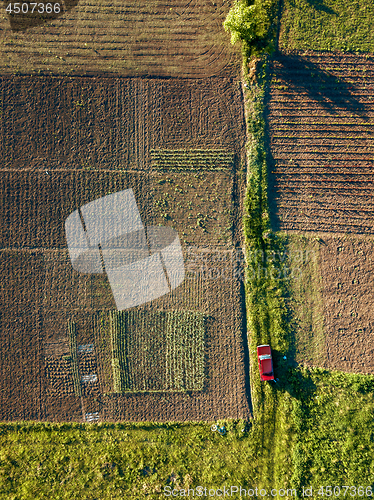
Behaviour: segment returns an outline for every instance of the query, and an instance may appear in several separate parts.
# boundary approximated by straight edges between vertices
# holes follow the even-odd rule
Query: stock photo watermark
[[[346,485],[338,486],[334,486],[302,487],[301,491],[294,488],[273,488],[243,487],[239,485],[231,485],[218,488],[202,486],[187,489],[175,488],[174,489],[170,486],[164,486],[163,495],[167,497],[214,497],[223,498],[228,497],[239,498],[251,498],[255,497],[260,498],[292,498],[301,497],[305,498],[316,497],[333,497],[337,498],[350,497],[373,497],[372,486],[350,486]]]
[[[317,255],[311,251],[303,249],[290,251],[276,251],[269,253],[262,251],[258,251],[250,252],[246,259],[242,249],[236,249],[230,252],[203,253],[194,247],[186,249],[186,269],[192,277],[199,277],[204,280],[245,281],[245,279],[252,280],[263,278],[278,279],[302,279],[306,271],[305,266],[316,259]]]

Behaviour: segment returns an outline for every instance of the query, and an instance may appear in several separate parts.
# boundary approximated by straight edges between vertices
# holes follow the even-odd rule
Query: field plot
[[[374,295],[372,278],[374,270],[374,239],[368,236],[338,235],[324,235],[320,251],[321,272],[323,280],[323,296],[325,312],[326,343],[327,347],[328,367],[345,371],[368,373],[374,373],[374,349],[373,345],[374,317]]]
[[[0,208],[2,219],[8,223],[2,226],[0,232],[0,240],[2,248],[66,248],[66,241],[64,224],[67,217],[77,208],[95,199],[115,191],[132,188],[136,196],[142,212],[143,200],[142,188],[144,184],[141,174],[133,173],[131,176],[125,172],[114,172],[110,175],[105,172],[49,172],[41,171],[35,172],[7,171],[1,176],[0,189],[3,194],[3,202]]]
[[[150,184],[149,193],[153,208],[152,215],[154,224],[163,224],[167,223],[177,230],[184,243],[203,247],[214,246],[225,246],[232,245],[234,230],[233,224],[236,217],[233,200],[234,192],[234,180],[233,171],[228,169],[223,171],[197,170],[193,172],[187,171],[155,171],[150,178]],[[221,194],[226,190],[225,195]]]
[[[1,298],[5,312],[2,329],[3,380],[9,380],[13,354],[22,352],[21,338],[29,350],[13,365],[26,379],[15,389],[4,385],[2,419],[31,418],[56,421],[181,420],[215,419],[221,417],[246,418],[250,416],[247,345],[239,255],[242,242],[239,217],[243,193],[239,182],[244,156],[244,120],[241,89],[235,77],[186,80],[110,78],[39,78],[7,77],[2,79],[2,166],[0,215],[3,221],[0,232]],[[169,226],[179,234],[184,257],[185,279],[181,285],[164,296],[124,313],[125,334],[120,327],[113,336],[109,327],[95,328],[95,318],[107,318],[114,314],[115,304],[107,274],[82,274],[73,269],[68,252],[65,231],[65,220],[73,212],[94,199],[132,188],[143,224]],[[24,327],[23,337],[11,334],[13,322],[24,316],[26,310],[34,326]],[[27,355],[31,366],[23,369],[21,361]],[[107,349],[102,346],[102,339],[107,339]]]
[[[234,271],[232,252],[195,249],[186,255],[186,278],[182,285],[167,295],[126,313],[144,319],[156,316],[157,322],[149,322],[149,328],[155,329],[162,318],[168,315],[174,317],[190,315],[199,323],[203,319],[204,330],[203,351],[189,361],[197,369],[194,386],[181,387],[179,380],[173,376],[179,373],[183,374],[183,366],[173,374],[172,391],[164,389],[169,380],[165,375],[171,371],[162,371],[164,353],[160,357],[157,370],[158,376],[156,381],[153,374],[148,381],[139,378],[139,367],[133,368],[132,373],[138,377],[136,384],[152,384],[154,392],[139,392],[109,393],[101,396],[100,417],[105,420],[154,420],[158,421],[202,419],[213,420],[222,415],[236,416],[236,418],[248,418],[250,414],[248,380],[246,376],[247,358],[244,328],[244,316],[241,285]],[[149,336],[149,332],[141,339],[135,336],[138,340],[132,348],[137,350],[138,363],[143,363],[146,374],[152,363],[142,349],[148,346],[154,353],[162,351],[162,346],[173,345],[164,338],[168,331],[159,330],[159,341]],[[101,352],[98,356],[99,362],[99,378],[113,392],[113,365],[106,368],[109,375],[103,378],[100,370],[103,358],[110,362]],[[187,362],[191,346],[183,346],[183,359]],[[192,337],[186,332],[179,333],[185,339]],[[137,323],[137,330],[144,328],[141,323]],[[165,384],[163,388],[159,385],[163,379]],[[197,366],[202,361],[204,366]],[[198,338],[202,341],[201,332]]]
[[[314,235],[288,233],[288,245],[287,243],[289,269],[287,269],[287,273],[290,278],[291,299],[289,305],[292,315],[292,325],[296,333],[295,340],[295,356],[296,362],[306,363],[310,366],[327,367],[326,327],[324,315],[323,293],[324,287],[321,272],[321,244]]]
[[[202,390],[204,386],[204,345],[205,337],[204,320],[202,312],[186,311],[175,311],[161,312],[134,310],[132,311],[113,311],[99,313],[94,319],[94,327],[99,358],[101,365],[101,379],[103,387],[102,393],[147,392],[169,392]]]
[[[37,73],[79,75],[104,73],[126,76],[165,76],[198,78],[216,75],[226,76],[240,67],[239,57],[228,43],[228,37],[221,26],[231,5],[227,0],[203,0],[199,1],[177,0],[140,2],[135,0],[93,2],[89,0],[53,0],[52,4],[55,11],[55,3],[59,5],[61,12],[42,16],[38,14],[9,14],[4,10],[9,3],[3,3],[0,25],[3,40],[0,51],[0,66],[2,74],[17,72],[24,74]],[[30,10],[28,0],[22,3],[24,11]]]
[[[240,156],[244,143],[244,119],[240,83],[234,78],[184,79],[95,78],[9,77],[0,78],[1,113],[0,118],[0,169],[67,170],[87,170],[149,169],[153,157],[151,152],[163,149],[194,149],[223,150]]]
[[[43,399],[42,395],[45,387],[43,383],[44,375],[44,368],[40,361],[42,354],[41,321],[41,316],[38,311],[33,311],[30,306],[14,315],[14,311],[8,311],[4,308],[1,315],[0,340],[0,356],[1,390],[0,394],[1,406],[1,420],[39,420],[43,418]]]
[[[98,413],[100,420],[162,420],[216,419],[221,415],[248,418],[250,414],[246,343],[242,292],[236,254],[233,250],[219,248],[215,250],[185,247],[186,277],[184,283],[169,294],[137,308],[120,313],[113,312],[109,290],[102,286],[103,296],[95,298],[95,307],[91,306],[95,291],[92,287],[85,304],[80,297],[80,310],[69,302],[65,308],[61,306],[42,310],[41,332],[44,349],[39,361],[45,370],[40,382],[43,388],[43,417],[52,420],[70,419],[79,420],[89,411]],[[125,336],[118,333],[121,329],[117,328],[117,344],[112,345],[113,337],[110,316],[124,318]],[[68,328],[71,316],[76,326],[72,344]],[[65,280],[66,292],[58,292],[66,296],[71,287],[69,280]],[[116,350],[124,338],[128,345]],[[55,259],[64,254],[54,251]],[[87,346],[93,346],[88,353]]]
[[[374,129],[374,109],[372,101],[374,85],[374,58],[370,55],[307,53],[298,52],[290,54],[278,54],[273,63],[273,75],[268,102],[268,125],[270,140],[271,172],[269,178],[270,200],[273,216],[272,227],[284,230],[366,233],[374,235],[374,206],[372,200],[374,174],[373,169],[374,147],[373,139]]]
[[[300,234],[290,233],[288,237],[288,248],[290,255],[290,267],[292,299],[290,303],[295,331],[296,361],[313,366],[319,366],[330,369],[361,373],[374,373],[373,331],[374,327],[374,295],[372,283],[374,268],[374,240],[372,236],[362,235],[321,233],[315,234]]]

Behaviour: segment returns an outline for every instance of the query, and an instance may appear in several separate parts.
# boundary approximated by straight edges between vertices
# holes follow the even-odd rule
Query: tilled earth
[[[1,79],[2,104],[0,153],[2,157],[1,196],[0,267],[2,275],[0,294],[2,305],[0,342],[1,420],[98,421],[129,421],[212,420],[219,418],[247,418],[251,417],[247,342],[244,307],[240,220],[244,184],[238,174],[244,159],[245,128],[241,87],[236,76],[205,79],[67,78],[9,76]],[[148,310],[189,310],[203,312],[206,321],[203,390],[177,393],[150,393],[102,394],[97,376],[97,361],[92,319],[97,311],[116,309],[106,275],[84,274],[73,270],[67,249],[64,224],[67,217],[84,204],[109,194],[129,188],[133,190],[144,225],[168,225],[178,231],[185,258],[186,278],[183,284],[170,293],[145,305]],[[67,328],[72,319],[77,325],[76,338],[73,343]],[[179,160],[178,169],[169,164],[176,149]],[[206,157],[206,167],[196,170],[193,161],[204,165]],[[161,167],[155,160],[161,158]]]
[[[373,142],[374,126],[374,57],[370,55],[299,53],[279,54],[273,61],[273,75],[268,97],[267,109],[271,164],[270,179],[270,201],[272,206],[273,226],[282,230],[325,231],[374,234],[373,173],[374,146]]]
[[[272,63],[272,83],[268,90],[267,115],[270,166],[269,179],[269,192],[273,227],[288,232],[304,233],[319,243],[319,269],[322,279],[322,295],[324,312],[325,360],[322,364],[328,368],[367,373],[374,373],[373,350],[373,303],[372,276],[374,220],[374,205],[373,200],[374,162],[374,55],[364,55],[312,52],[278,53]]]

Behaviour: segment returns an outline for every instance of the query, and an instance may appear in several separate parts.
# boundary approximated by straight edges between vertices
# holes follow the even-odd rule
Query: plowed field
[[[268,117],[271,159],[270,190],[274,227],[286,230],[326,231],[374,234],[374,205],[372,201],[374,173],[373,169],[374,149],[373,137],[374,133],[374,57],[369,55],[335,55],[319,53],[280,54],[273,62],[273,76],[268,103]]]
[[[0,127],[0,169],[74,169],[116,170],[121,169],[148,169],[152,159],[150,151],[161,149],[223,149],[239,154],[244,144],[244,125],[241,93],[238,80],[231,78],[187,79],[95,78],[54,78],[38,77],[30,78],[13,76],[0,78],[1,113]]]
[[[240,59],[229,43],[229,38],[221,26],[231,5],[228,0],[152,0],[145,2],[134,0],[101,0],[97,3],[90,0],[53,0],[50,5],[58,4],[61,12],[48,15],[31,12],[31,4],[28,0],[19,4],[27,14],[8,14],[5,9],[9,2],[4,2],[1,7],[0,28],[2,35],[2,42],[0,50],[0,73],[43,74],[93,75],[97,74],[131,76],[166,76],[194,78],[208,77],[216,75],[227,76],[240,68]]]
[[[244,157],[244,122],[242,94],[238,81],[233,78],[177,80],[114,78],[82,78],[18,77],[2,78],[1,153],[2,157],[0,255],[2,316],[0,340],[1,420],[31,419],[59,421],[136,420],[190,420],[250,417],[247,345],[239,255],[241,242],[239,217],[243,193],[238,174]],[[95,317],[108,317],[116,307],[106,274],[85,274],[73,270],[67,247],[64,224],[67,217],[84,204],[109,194],[129,188],[133,190],[142,221],[146,225],[170,226],[177,231],[182,245],[186,275],[184,282],[170,293],[134,309],[129,317],[139,318],[135,329],[125,321],[129,336],[117,331],[116,349],[126,340],[130,340],[121,358],[109,342],[103,350],[99,345],[100,339],[112,339],[111,330],[96,332]],[[191,318],[199,325],[190,329],[183,318]],[[190,335],[195,339],[190,346],[185,343]],[[195,376],[189,376],[188,366],[192,366]]]

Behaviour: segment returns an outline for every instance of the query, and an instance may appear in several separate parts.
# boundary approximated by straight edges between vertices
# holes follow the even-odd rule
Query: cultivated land
[[[262,91],[270,82],[262,80],[263,73],[258,63],[258,86],[246,82],[248,130],[250,137],[249,167],[251,172],[245,204],[253,208],[243,221],[246,234],[251,277],[246,283],[248,314],[251,326],[252,392],[255,417],[252,427],[242,422],[225,421],[227,432],[225,438],[209,430],[210,424],[74,424],[2,424],[0,438],[2,446],[0,478],[1,490],[6,498],[47,498],[52,490],[55,498],[159,498],[166,484],[179,490],[204,484],[215,488],[237,483],[245,488],[290,488],[313,487],[321,497],[321,485],[353,485],[345,495],[371,496],[373,465],[373,376],[293,366],[293,351],[297,346],[296,359],[312,365],[327,366],[327,353],[324,337],[322,290],[330,288],[334,267],[345,269],[338,283],[348,285],[348,267],[361,265],[351,258],[362,251],[365,256],[367,234],[346,237],[341,233],[299,232],[271,233],[267,224],[267,179],[264,158]],[[342,0],[284,2],[281,33],[288,33],[283,43],[297,49],[346,49],[345,42],[353,43],[362,50],[371,50],[371,17],[365,14],[372,3],[353,1],[348,5]],[[57,353],[61,358],[58,371],[81,356],[82,364],[92,370],[92,354],[88,344],[74,349],[74,338],[84,332],[91,319],[65,317],[61,320],[50,314],[51,339],[55,325],[69,325],[58,340],[45,343],[44,354],[48,364]],[[189,273],[200,269],[202,276],[226,276],[231,260],[236,261],[226,234],[214,249],[204,246],[204,230],[199,237],[204,249],[190,246]],[[256,368],[255,345],[271,341],[279,381],[275,386],[260,385]],[[288,270],[287,256],[292,249],[291,266],[294,272],[304,271],[303,278],[293,282],[293,296],[288,300],[288,281],[272,277]],[[100,315],[111,314],[110,293],[98,282],[92,287],[98,301],[110,299]],[[170,152],[151,152],[152,169],[163,170],[170,160]],[[159,189],[157,207],[163,223],[172,223],[174,213],[164,210],[163,191]],[[33,287],[37,288],[29,272],[22,269],[16,273],[22,299],[27,305],[32,290],[22,288],[22,273],[29,276]],[[176,153],[175,164],[202,164],[195,150],[194,154]],[[49,392],[66,386],[70,392],[77,390],[76,377],[68,383],[63,378],[63,384],[49,384]],[[58,272],[62,277],[67,259],[66,249],[57,249],[65,254]],[[27,344],[28,338],[20,325],[13,329]],[[330,267],[323,271],[320,265],[320,254],[325,251],[324,258]],[[217,169],[217,163],[210,154],[204,164]],[[209,222],[199,215],[195,221],[200,229]],[[285,314],[285,303],[296,310],[291,318]],[[333,345],[328,358],[335,363],[337,351]],[[363,283],[361,293],[370,295],[369,283]],[[217,250],[224,267],[220,271],[216,265]],[[118,345],[118,327],[109,331]],[[95,408],[89,408],[91,422],[97,417]],[[297,339],[290,318],[298,321]],[[26,332],[35,327],[35,322],[27,320]],[[229,163],[231,148],[219,168]],[[26,387],[19,391],[20,399],[29,394]],[[331,36],[331,30],[339,29],[342,36]],[[341,253],[347,250],[350,258],[344,260]],[[332,307],[332,323],[338,309]],[[61,291],[65,290],[62,278],[59,282]],[[52,270],[54,261],[52,249],[50,264]],[[284,29],[293,23],[293,32]],[[36,389],[30,384],[31,398]],[[200,311],[194,311],[197,324]],[[23,380],[19,375],[17,379],[22,388]],[[72,352],[71,360],[62,358]],[[357,363],[352,369],[362,371]],[[82,293],[80,304],[86,303]],[[115,384],[124,383],[118,377]],[[360,36],[368,28],[366,37]],[[22,349],[16,352],[22,358]]]
[[[2,373],[7,385],[2,392],[4,420],[24,419],[61,421],[120,420],[212,420],[223,417],[248,418],[250,414],[247,348],[242,284],[243,272],[240,231],[240,210],[243,194],[240,173],[244,156],[244,121],[241,88],[236,76],[226,78],[162,80],[130,78],[101,78],[3,77],[2,82],[2,219],[6,221],[1,230],[2,301],[5,306],[2,317]],[[133,189],[144,225],[169,225],[178,232],[183,248],[186,270],[186,281],[171,293],[133,311],[136,327],[133,333],[118,333],[120,339],[128,336],[132,343],[118,369],[110,365],[119,361],[110,348],[101,348],[102,340],[111,336],[109,324],[99,333],[94,323],[98,313],[107,316],[115,306],[106,276],[79,273],[73,270],[67,250],[64,223],[70,213],[92,200],[129,188]],[[200,318],[198,330],[187,328],[160,318],[159,314],[192,315]],[[163,353],[172,349],[171,363],[182,362],[169,373],[169,357],[162,365]],[[132,385],[118,382],[116,372],[124,369],[123,377],[134,377]],[[197,375],[187,383],[189,362]],[[74,321],[74,339],[69,333],[69,325]],[[16,387],[10,382],[15,373],[19,380]],[[21,357],[22,346],[29,346]],[[152,330],[156,339],[151,341]]]
[[[37,74],[41,72],[49,74],[88,75],[97,74],[131,76],[151,76],[200,78],[221,74],[228,76],[240,67],[240,59],[237,52],[227,42],[227,37],[222,28],[222,23],[231,3],[226,0],[209,0],[195,1],[177,0],[140,2],[136,0],[116,1],[101,0],[99,7],[95,2],[84,0],[66,0],[59,2],[61,13],[47,16],[14,14],[10,15],[4,10],[7,4],[3,4],[0,25],[2,40],[0,47],[1,73]],[[51,4],[59,3],[55,0]]]
[[[274,225],[283,230],[300,230],[363,233],[374,234],[374,209],[371,200],[373,177],[372,162],[374,150],[372,142],[374,106],[372,102],[374,83],[374,60],[373,56],[299,52],[290,54],[281,54],[274,59],[272,85],[268,103],[270,144],[272,159],[271,166],[272,200],[276,205],[273,215],[277,217]]]
[[[315,286],[308,291],[307,280],[299,275],[294,282],[295,301],[301,304],[312,299],[315,307],[303,318],[303,307],[294,305],[299,349],[298,360],[334,369],[373,373],[371,334],[373,319],[370,281],[373,252],[374,214],[371,198],[373,179],[373,109],[372,98],[374,84],[373,59],[371,55],[339,54],[300,52],[279,53],[272,63],[272,84],[268,100],[268,127],[270,142],[269,180],[273,227],[289,233],[302,232],[309,241],[309,259],[314,259],[317,264],[311,264],[302,271]],[[297,283],[300,278],[305,286],[304,290]],[[304,246],[299,240],[299,251]],[[296,238],[292,248],[297,249]]]

